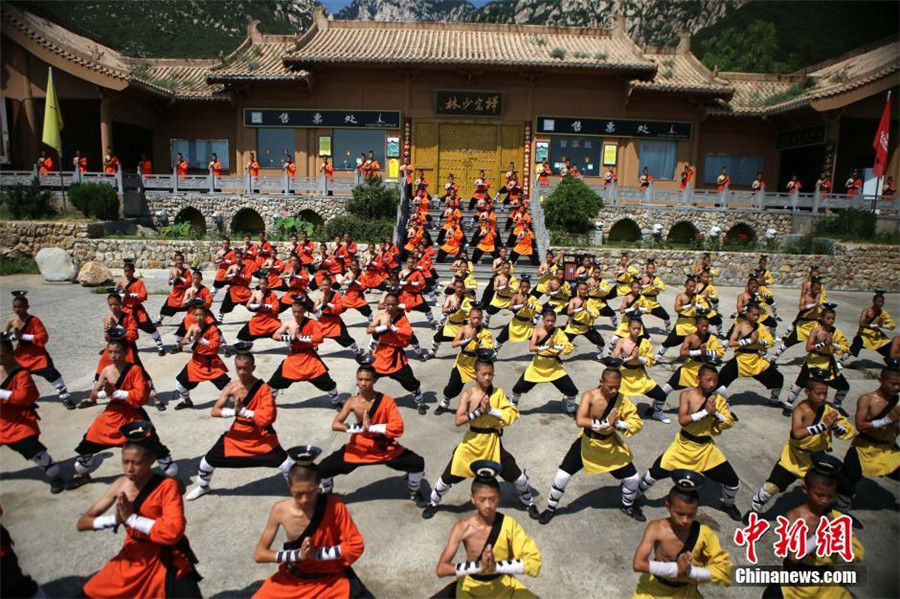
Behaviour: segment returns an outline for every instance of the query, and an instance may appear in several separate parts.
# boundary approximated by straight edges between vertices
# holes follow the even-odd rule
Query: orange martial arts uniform
[[[351,588],[350,578],[357,578],[350,566],[362,555],[364,548],[362,537],[343,502],[332,495],[319,495],[315,512],[304,532],[297,538],[283,544],[284,551],[300,548],[307,536],[315,548],[329,548],[340,546],[340,558],[331,560],[306,560],[279,564],[278,571],[267,579],[252,598],[257,599],[293,599],[300,598],[333,599],[345,599],[350,596]]]
[[[155,521],[147,535],[130,526],[125,526],[125,540],[121,551],[84,585],[83,594],[91,598],[116,598],[127,597],[136,599],[174,597],[200,597],[197,583],[201,578],[194,566],[197,560],[185,535],[186,525],[181,488],[177,480],[154,473],[133,502],[135,515]]]
[[[270,337],[278,330],[281,325],[278,315],[280,308],[280,301],[276,293],[269,289],[256,308],[254,309],[255,313],[248,322],[237,334],[237,338],[243,341],[249,341],[260,338],[266,338]]]

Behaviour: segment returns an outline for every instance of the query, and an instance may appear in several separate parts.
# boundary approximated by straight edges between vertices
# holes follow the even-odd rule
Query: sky
[[[340,10],[352,2],[352,0],[319,0],[319,2],[325,6],[328,10],[332,14]],[[468,0],[477,7],[481,7],[490,0]]]

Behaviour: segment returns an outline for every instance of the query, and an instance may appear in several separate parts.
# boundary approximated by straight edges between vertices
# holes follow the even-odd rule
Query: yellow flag
[[[63,121],[53,81],[52,67],[49,67],[47,88],[46,92],[45,109],[43,128],[43,135],[42,139],[43,143],[52,148],[56,149],[60,155],[62,151],[62,147],[60,131],[63,127]]]

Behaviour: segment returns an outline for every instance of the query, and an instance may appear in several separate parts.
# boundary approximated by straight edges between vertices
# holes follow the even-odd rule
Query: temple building
[[[547,158],[556,172],[566,159],[577,165],[586,178],[602,177],[610,165],[617,170],[620,183],[634,186],[646,166],[659,187],[678,187],[685,162],[696,166],[698,188],[713,187],[723,166],[728,167],[734,189],[746,189],[761,171],[771,190],[782,190],[794,174],[810,189],[823,171],[836,181],[835,192],[852,169],[872,168],[872,143],[888,90],[897,91],[900,50],[896,37],[784,76],[710,71],[691,52],[688,36],[675,47],[639,47],[628,37],[620,20],[613,18],[597,29],[457,23],[330,21],[320,9],[309,29],[296,35],[265,35],[251,23],[245,41],[216,60],[133,58],[52,21],[4,3],[2,10],[3,168],[30,169],[39,153],[48,65],[52,67],[65,124],[63,162],[67,168],[76,149],[87,155],[91,170],[98,170],[107,145],[113,147],[125,168],[133,169],[143,153],[152,160],[155,172],[171,172],[176,153],[182,153],[197,172],[204,172],[211,152],[216,152],[226,171],[244,172],[252,151],[265,171],[280,172],[285,154],[295,160],[298,175],[318,175],[321,154],[331,156],[338,176],[350,177],[361,154],[373,151],[388,176],[395,173],[407,147],[413,164],[435,183],[454,173],[464,196],[481,168],[494,181],[513,163],[528,186],[541,159]],[[893,110],[888,175],[900,176],[897,152],[898,110]]]

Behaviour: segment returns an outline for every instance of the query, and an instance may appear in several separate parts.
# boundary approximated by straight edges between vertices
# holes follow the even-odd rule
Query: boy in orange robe
[[[123,339],[113,339],[108,343],[107,352],[112,363],[103,370],[92,388],[90,398],[110,400],[103,412],[93,422],[75,450],[77,454],[74,466],[77,474],[69,482],[66,489],[74,489],[91,481],[90,472],[94,455],[104,449],[123,446],[127,440],[120,430],[124,425],[139,421],[149,421],[149,417],[143,407],[149,399],[150,388],[143,369],[125,361],[126,343]],[[151,447],[161,468],[168,477],[175,477],[179,470],[167,447],[163,445],[154,431],[150,436]]]
[[[124,309],[134,317],[139,329],[151,335],[157,347],[157,351],[160,356],[165,355],[165,349],[158,331],[148,314],[143,304],[148,299],[148,293],[144,282],[135,276],[135,267],[133,259],[125,259],[123,269],[125,278],[117,283],[118,293],[122,296]]]
[[[324,340],[321,323],[308,317],[307,312],[312,309],[312,301],[305,295],[297,294],[291,307],[293,318],[284,324],[271,337],[277,341],[283,341],[288,347],[289,355],[278,367],[267,383],[276,397],[280,390],[288,388],[292,383],[304,381],[309,382],[322,391],[327,393],[333,406],[337,407],[341,405],[336,383],[328,373],[328,369],[315,350]]]
[[[210,482],[216,467],[230,468],[278,467],[286,479],[293,462],[281,446],[273,426],[277,413],[275,401],[270,388],[264,381],[254,376],[255,360],[251,352],[252,342],[239,342],[233,347],[237,353],[234,364],[238,378],[224,387],[211,411],[211,416],[218,418],[234,418],[234,422],[228,431],[224,433],[201,461],[199,467],[198,484],[186,497],[190,502],[210,492]],[[229,401],[233,402],[233,407],[225,407]]]
[[[322,279],[318,297],[313,307],[313,311],[317,316],[324,338],[334,340],[342,347],[351,349],[357,356],[364,353],[349,333],[346,325],[340,315],[344,312],[343,297],[332,286],[332,278],[326,275]]]
[[[406,262],[406,266],[399,274],[399,284],[401,291],[398,299],[406,312],[416,311],[424,314],[429,326],[433,329],[437,329],[437,323],[433,317],[430,306],[424,296],[427,284],[425,277],[417,265],[417,260],[415,256],[410,256]]]
[[[191,287],[192,279],[190,272],[184,265],[184,255],[179,252],[175,252],[174,257],[174,265],[169,272],[169,284],[172,288],[168,295],[167,300],[161,308],[159,316],[157,320],[154,324],[155,328],[161,326],[166,316],[173,316],[179,312],[186,312],[187,308],[184,303],[184,298],[186,290]]]
[[[230,381],[225,364],[218,355],[221,344],[221,333],[206,308],[196,305],[193,309],[193,321],[179,345],[193,344],[193,350],[191,359],[177,376],[173,400],[182,399],[182,403],[175,406],[175,411],[193,407],[190,391],[198,386],[200,382],[210,381],[221,391]]]
[[[59,467],[47,451],[46,447],[40,442],[36,401],[40,395],[28,370],[20,366],[15,360],[12,342],[4,335],[0,340],[0,399],[0,446],[6,446],[39,465],[51,481],[51,492],[55,494],[60,493],[66,486]]]
[[[55,367],[52,359],[46,349],[46,345],[49,340],[49,334],[39,318],[28,313],[29,305],[27,297],[27,291],[21,290],[12,291],[14,316],[5,323],[3,331],[11,342],[14,338],[17,342],[14,352],[15,361],[32,374],[43,378],[50,382],[56,390],[59,398],[67,409],[75,409],[75,404],[71,399],[65,382],[62,376]]]
[[[274,332],[278,330],[281,325],[278,315],[280,301],[276,294],[269,288],[268,273],[267,269],[259,269],[253,274],[258,280],[258,288],[252,292],[245,305],[248,310],[254,314],[250,319],[248,323],[243,326],[237,334],[237,338],[242,341],[250,341],[261,338],[270,338]]]
[[[405,432],[403,420],[393,398],[373,389],[377,376],[370,360],[364,360],[356,372],[356,380],[359,394],[349,398],[332,423],[332,430],[350,435],[348,443],[322,461],[319,466],[323,491],[330,494],[333,489],[333,476],[347,474],[362,466],[383,464],[392,469],[407,473],[408,496],[420,507],[424,507],[426,499],[420,488],[425,465],[422,457],[399,444],[396,440]],[[352,412],[358,421],[353,424],[345,424]]]
[[[373,367],[378,377],[388,377],[398,381],[406,391],[414,393],[414,399],[420,416],[428,412],[421,389],[421,383],[414,375],[405,353],[405,348],[410,345],[413,338],[412,328],[403,310],[399,308],[399,298],[395,292],[387,292],[384,298],[384,311],[373,319],[367,327],[367,332],[376,340]]]
[[[122,463],[124,474],[112,483],[102,497],[79,518],[77,526],[78,531],[97,531],[125,526],[125,540],[121,551],[84,585],[81,596],[96,598],[115,598],[126,597],[138,599],[168,597],[201,598],[198,583],[202,578],[195,569],[197,560],[185,535],[186,523],[180,485],[176,479],[164,477],[152,471],[157,436],[150,422],[134,422],[124,425],[117,433],[123,438]],[[104,513],[114,507],[114,513]]]
[[[253,597],[257,599],[294,599],[300,597],[314,597],[318,599],[344,599],[350,597],[373,597],[350,567],[362,555],[364,548],[363,539],[343,502],[332,495],[319,493],[321,477],[312,460],[322,452],[318,447],[302,446],[288,450],[289,456],[297,462],[290,469],[288,480],[291,497],[277,502],[272,508],[265,528],[256,547],[254,558],[257,563],[278,563],[278,571],[267,579]],[[279,528],[283,528],[286,540],[281,551],[272,550]]]
[[[251,298],[250,284],[254,274],[259,269],[254,259],[248,259],[242,250],[238,249],[235,252],[235,263],[228,267],[225,277],[230,286],[217,316],[218,323],[224,322],[224,315],[232,312],[237,305],[246,304]]]

